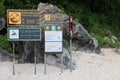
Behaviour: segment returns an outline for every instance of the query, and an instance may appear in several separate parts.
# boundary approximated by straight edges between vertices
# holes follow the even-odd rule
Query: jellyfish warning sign
[[[21,12],[10,12],[8,13],[9,17],[9,24],[21,24]]]
[[[8,26],[39,26],[40,25],[40,21],[39,12],[38,10],[20,10],[8,9],[7,12],[7,20]]]

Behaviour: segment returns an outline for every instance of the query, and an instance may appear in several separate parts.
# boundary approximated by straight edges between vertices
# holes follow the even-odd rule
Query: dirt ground
[[[101,50],[105,55],[106,56],[102,56],[92,53],[90,54],[83,52],[74,51],[74,58],[75,58],[77,62],[77,66],[75,71],[74,69],[71,73],[69,69],[63,70],[63,73],[61,73],[61,69],[58,67],[51,65],[47,65],[47,73],[48,74],[44,75],[44,64],[37,64],[37,73],[38,74],[34,75],[34,64],[15,64],[15,74],[13,77],[12,71],[12,67],[13,63],[11,62],[0,62],[0,80],[120,80],[120,55],[115,52],[114,49],[109,48],[107,49],[101,49]]]

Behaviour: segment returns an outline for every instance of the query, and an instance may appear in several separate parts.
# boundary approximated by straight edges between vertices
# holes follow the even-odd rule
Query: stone
[[[112,40],[108,37],[106,36],[105,35],[104,40],[108,41]]]
[[[63,48],[63,54],[56,54],[58,60],[57,60],[57,64],[59,67],[61,67],[60,63],[61,63],[61,55],[63,59],[63,68],[66,69],[68,68],[70,69],[70,66],[72,66],[73,71],[76,68],[76,62],[75,60],[74,57],[72,57],[72,62],[71,62],[70,57],[71,57],[71,54],[69,53],[69,51],[64,48]],[[72,64],[71,63],[72,63]],[[71,65],[70,64],[71,64]]]
[[[46,59],[47,61],[46,60],[47,64],[53,65],[56,65],[57,59],[56,57],[51,54],[48,54]]]
[[[111,37],[111,41],[114,43],[119,42],[116,36],[112,35]]]
[[[114,43],[119,42],[116,36],[113,35],[110,37],[105,36],[104,39],[104,40],[113,42]]]
[[[2,17],[0,17],[0,30],[2,30],[4,28],[5,24],[5,19]]]
[[[118,54],[120,54],[120,49],[116,49],[115,52]]]

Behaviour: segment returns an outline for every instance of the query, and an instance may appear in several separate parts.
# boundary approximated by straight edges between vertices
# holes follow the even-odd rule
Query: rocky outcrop
[[[93,52],[93,51],[99,54],[100,53],[99,44],[98,46],[98,41],[89,34],[88,32],[80,23],[73,21],[73,37],[74,35],[73,45],[75,48],[73,49],[82,50],[80,49],[88,50]],[[69,20],[68,19],[68,15],[64,14],[63,15],[61,11],[61,10],[57,8],[58,7],[51,5],[53,4],[45,4],[41,3],[38,5],[38,9],[36,9],[40,11],[40,15],[41,23],[44,23],[44,16],[43,18],[44,14],[48,13],[53,14],[62,14],[63,19],[63,23],[64,21],[63,26],[63,33],[64,39],[68,40],[68,24]],[[67,48],[69,46],[67,43]],[[65,44],[64,46],[66,46]]]
[[[63,54],[63,62],[64,68],[71,68],[69,67],[70,63],[70,54],[68,50],[67,49],[69,48],[68,39],[68,16],[66,14],[62,14],[61,10],[51,4],[40,3],[37,10],[41,11],[40,12],[40,14],[41,26],[44,22],[44,19],[43,18],[44,14],[48,13],[53,14],[61,14],[63,17],[63,36],[65,41],[66,39],[66,43],[64,43]],[[81,50],[81,48],[85,50],[88,50],[92,52],[94,51],[98,53],[100,52],[99,45],[98,46],[98,41],[90,35],[80,23],[74,21],[73,24],[74,24],[73,33],[74,37],[73,44],[74,49]],[[33,63],[34,61],[35,46],[35,42],[23,41],[25,42],[18,42],[14,43],[16,44],[16,51],[21,54],[22,63],[23,62],[28,62]],[[43,40],[36,42],[36,47],[37,59],[37,63],[45,61],[44,60],[44,35],[42,35],[42,39]],[[52,54],[47,54],[47,63],[50,64],[55,64],[59,66],[61,57],[60,58],[61,54],[55,53]],[[72,60],[72,69],[75,69],[75,64],[76,64],[74,60]],[[67,46],[66,44],[67,42]]]

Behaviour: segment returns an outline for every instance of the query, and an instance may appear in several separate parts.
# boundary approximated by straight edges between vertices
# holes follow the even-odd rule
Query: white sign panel
[[[19,28],[18,30],[16,29],[13,29],[9,30],[9,38],[12,39],[19,39]]]
[[[62,41],[62,31],[45,31],[45,41]]]
[[[45,52],[62,52],[62,42],[45,42]]]

